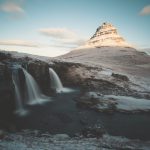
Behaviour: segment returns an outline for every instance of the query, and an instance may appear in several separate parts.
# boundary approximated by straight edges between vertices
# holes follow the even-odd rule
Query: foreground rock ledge
[[[122,150],[126,149],[131,150],[149,150],[150,148],[150,143],[149,141],[145,142],[138,140],[131,140],[126,138],[118,137],[107,135],[106,134],[101,138],[98,139],[94,138],[84,138],[79,136],[77,137],[72,138],[65,134],[63,134],[51,135],[46,133],[42,134],[38,131],[26,131],[28,130],[21,132],[18,133],[8,134],[2,139],[0,139],[0,149],[3,150],[28,150],[26,149],[35,150],[47,149],[58,150],[63,150],[61,149],[68,150],[98,150],[96,149],[102,150],[100,149],[109,150]]]

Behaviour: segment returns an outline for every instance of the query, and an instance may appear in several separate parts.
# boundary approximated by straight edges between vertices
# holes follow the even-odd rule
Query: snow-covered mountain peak
[[[95,47],[110,46],[128,47],[133,47],[125,41],[123,37],[118,34],[117,29],[118,28],[116,28],[110,23],[105,22],[100,26],[98,27],[95,33],[86,43],[83,47]]]

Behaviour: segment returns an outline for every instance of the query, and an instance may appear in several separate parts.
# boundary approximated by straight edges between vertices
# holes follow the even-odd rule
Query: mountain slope
[[[74,50],[67,54],[57,57],[60,59],[67,61],[75,62],[85,64],[91,66],[101,67],[102,68],[107,70],[111,70],[111,72],[120,74],[125,75],[129,78],[132,83],[139,85],[150,91],[150,56],[143,52],[138,51],[127,43],[122,37],[118,35],[117,30],[113,25],[107,23],[103,23],[96,31],[96,32],[90,40],[84,45]]]

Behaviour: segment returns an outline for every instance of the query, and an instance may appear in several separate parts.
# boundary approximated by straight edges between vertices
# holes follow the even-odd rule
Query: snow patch
[[[112,70],[108,69],[104,69],[106,70],[103,70],[99,73],[104,75],[111,76],[112,74]]]
[[[133,111],[140,110],[138,111],[143,110],[150,110],[150,100],[146,99],[142,99],[126,96],[122,96],[108,95],[103,96],[107,99],[107,98],[111,99],[115,99],[115,100],[117,103],[116,108],[117,106],[117,109],[129,111]]]

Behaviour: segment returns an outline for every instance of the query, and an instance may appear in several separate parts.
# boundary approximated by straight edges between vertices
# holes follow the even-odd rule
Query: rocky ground
[[[85,107],[93,109],[97,111],[103,112],[107,112],[111,113],[115,112],[132,113],[149,112],[150,110],[150,103],[149,99],[140,98],[136,98],[131,96],[125,96],[107,95],[102,95],[101,93],[97,92],[87,92],[81,95],[80,94],[80,98],[76,100],[78,105],[82,107]]]
[[[47,133],[41,133],[38,131],[26,131],[28,130],[20,132],[9,134],[4,135],[3,139],[0,139],[0,149],[3,150],[30,150],[50,150],[48,149],[57,150],[149,150],[150,146],[150,142],[144,142],[137,140],[130,140],[126,138],[107,135],[103,135],[103,137],[101,138],[85,138],[81,136],[74,137],[72,138],[65,134],[61,134],[51,135]]]
[[[58,58],[52,59],[44,57],[35,56],[13,52],[14,53],[6,52],[0,52],[0,105],[0,127],[10,131],[16,130],[13,123],[14,119],[15,100],[14,99],[14,87],[11,78],[11,65],[15,63],[21,65],[28,70],[28,71],[35,79],[39,85],[43,93],[50,96],[54,95],[53,90],[49,88],[50,80],[48,69],[50,67],[54,69],[57,73],[65,86],[70,87],[76,87],[80,89],[80,95],[74,99],[77,107],[91,109],[99,113],[120,113],[140,114],[145,113],[148,117],[150,110],[150,78],[149,80],[150,72],[150,57],[144,53],[138,52],[134,49],[124,48],[123,49],[113,48],[111,50],[106,47],[102,48],[99,48],[83,50],[77,50]],[[42,149],[44,147],[48,149],[68,149],[71,147],[75,149],[146,149],[150,149],[149,142],[143,142],[139,140],[130,140],[125,138],[115,137],[104,134],[101,138],[97,139],[86,135],[92,132],[83,133],[84,137],[75,137],[71,138],[66,135],[49,135],[51,134],[44,135],[37,133],[38,135],[28,132],[18,132],[4,136],[2,135],[0,143],[0,148],[5,150],[9,149],[13,150],[20,149]],[[84,125],[85,123],[83,120],[77,123]],[[94,137],[99,132],[94,131]],[[55,115],[60,119],[61,115]],[[66,120],[62,119],[62,123]],[[147,120],[147,117],[142,120]]]
[[[75,77],[76,76],[82,79],[80,83],[84,82],[83,87],[86,83],[85,87],[89,90],[86,90],[90,92],[95,92],[101,95],[101,101],[103,104],[103,100],[102,96],[109,95],[114,95],[119,96],[124,102],[125,98],[121,96],[128,96],[128,104],[131,102],[131,105],[133,105],[131,101],[136,100],[136,97],[138,102],[143,99],[147,100],[147,103],[150,98],[150,77],[149,79],[150,73],[150,57],[146,53],[140,52],[132,48],[111,47],[103,47],[99,48],[89,48],[74,50],[69,53],[59,57],[59,59],[76,63],[79,62],[83,65],[76,67],[71,75]],[[118,102],[117,97],[112,98],[115,99],[114,104]],[[111,99],[110,103],[113,101]]]

